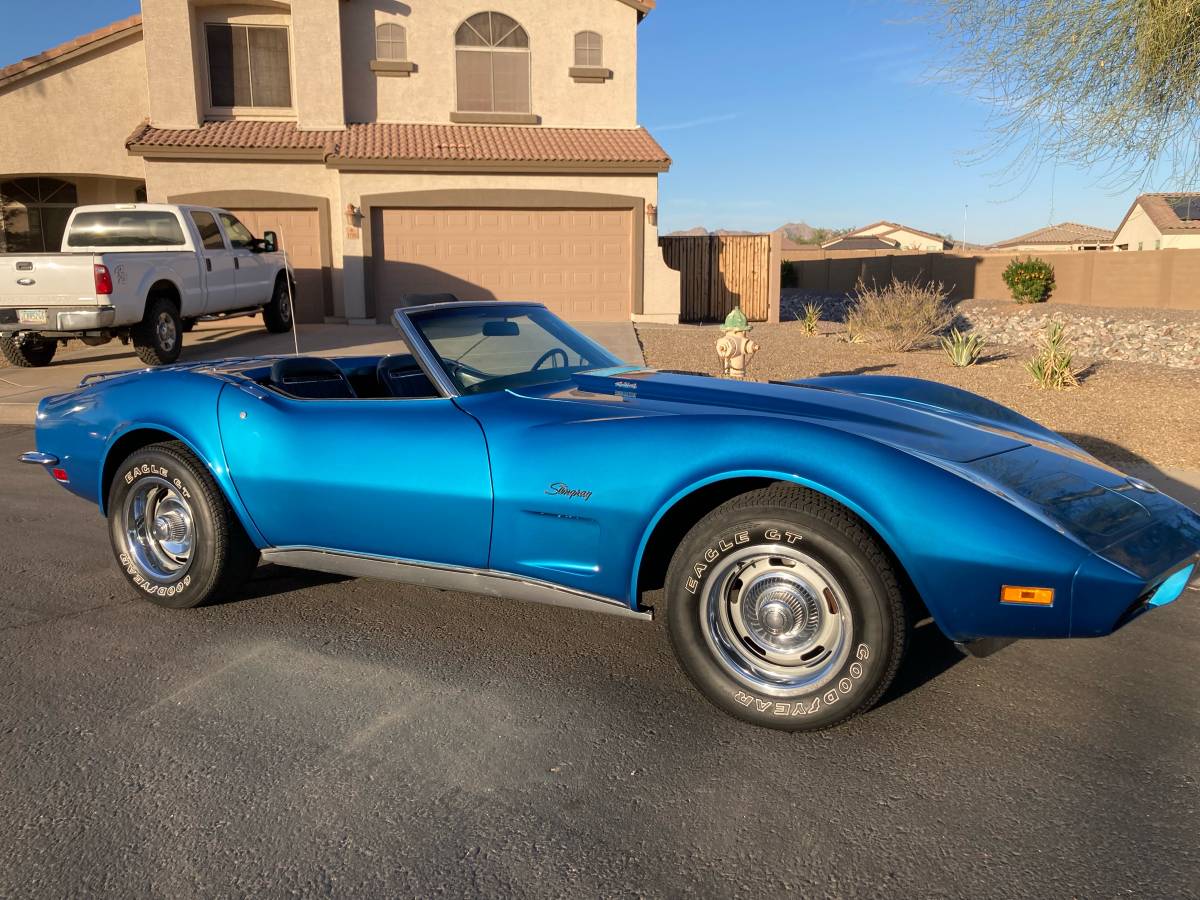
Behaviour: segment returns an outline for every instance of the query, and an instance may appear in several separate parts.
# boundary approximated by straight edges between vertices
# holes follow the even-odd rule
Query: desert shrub
[[[949,325],[954,316],[944,285],[936,282],[926,283],[903,281],[893,276],[891,282],[882,286],[875,284],[868,286],[860,279],[856,289],[856,297],[847,314],[847,332],[860,334],[864,339],[882,343],[888,350],[907,351],[923,345]]]
[[[1054,284],[1054,270],[1050,264],[1039,258],[1030,257],[1024,260],[1013,259],[1003,272],[1002,276],[1015,301],[1019,303],[1034,303],[1046,301]]]
[[[821,304],[814,302],[808,302],[803,308],[802,314],[798,317],[801,324],[802,329],[805,334],[810,336],[818,334],[818,327],[823,311]]]
[[[1038,350],[1030,361],[1026,363],[1026,368],[1038,386],[1044,389],[1063,389],[1079,385],[1078,374],[1073,365],[1073,351],[1065,334],[1064,326],[1058,322],[1051,322],[1039,342]]]
[[[799,274],[793,261],[783,261],[781,271],[781,287],[785,289],[796,288],[799,286]]]
[[[952,365],[956,367],[964,367],[972,365],[981,357],[986,341],[981,335],[961,332],[958,328],[952,328],[949,335],[941,337],[941,344]]]

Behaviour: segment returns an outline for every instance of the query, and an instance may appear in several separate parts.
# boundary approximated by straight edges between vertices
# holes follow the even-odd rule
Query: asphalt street
[[[93,509],[14,457],[34,445],[30,429],[0,426],[0,896],[545,896],[1200,896],[1200,593],[1193,592],[1106,640],[1020,643],[985,661],[963,659],[929,627],[917,632],[911,661],[881,707],[844,727],[814,736],[756,730],[719,714],[688,685],[658,627],[592,614],[263,567],[243,596],[218,606],[179,613],[160,609],[130,594],[111,560],[104,522]]]

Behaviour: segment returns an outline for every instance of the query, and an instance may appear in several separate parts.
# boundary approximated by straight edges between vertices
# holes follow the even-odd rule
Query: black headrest
[[[436,391],[431,383],[411,354],[393,354],[380,359],[377,365],[377,378],[386,391],[393,397],[402,398],[419,398],[436,396]]]
[[[272,385],[288,395],[305,399],[353,399],[355,395],[341,369],[332,360],[316,357],[289,357],[277,359],[272,365],[269,378]]]

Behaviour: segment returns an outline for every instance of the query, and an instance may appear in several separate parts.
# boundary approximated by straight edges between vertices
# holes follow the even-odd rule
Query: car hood
[[[964,464],[1036,443],[1095,462],[1071,442],[1000,405],[949,386],[914,379],[883,376],[830,377],[783,383],[754,383],[680,373],[645,370],[614,370],[576,374],[575,387],[588,393],[614,395],[652,410],[666,413],[683,411],[784,416],[844,431],[936,459]]]

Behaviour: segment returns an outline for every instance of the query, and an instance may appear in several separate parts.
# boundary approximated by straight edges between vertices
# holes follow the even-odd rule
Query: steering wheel
[[[561,356],[562,362],[561,366],[556,367],[565,368],[569,366],[569,359],[565,350],[559,347],[555,347],[542,354],[533,366],[530,371],[535,372],[539,370],[546,362],[553,359],[557,356]]]

